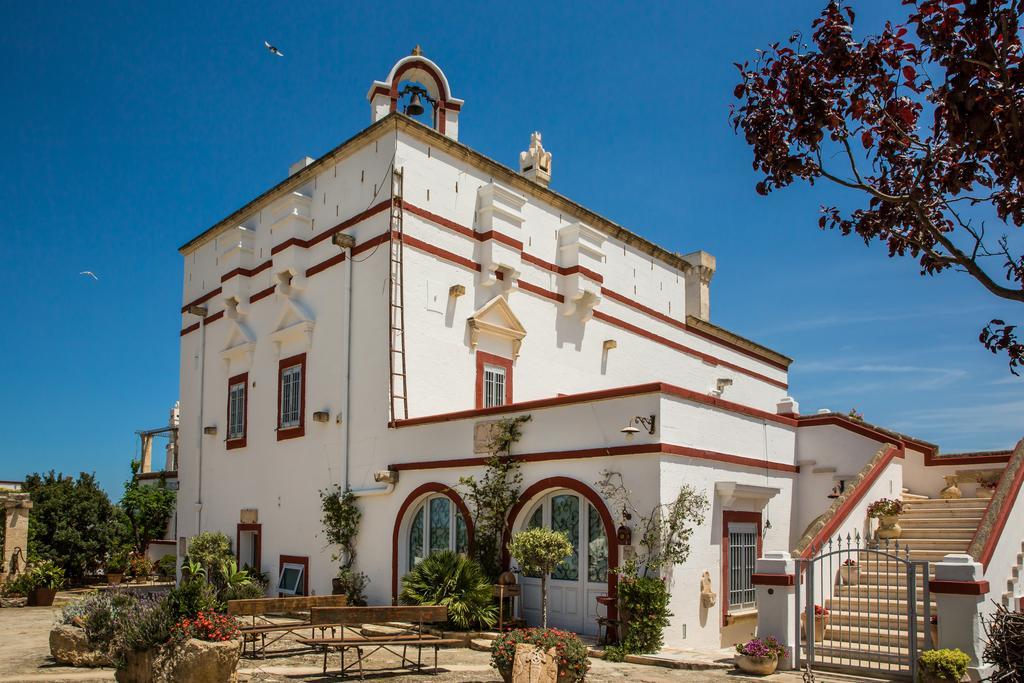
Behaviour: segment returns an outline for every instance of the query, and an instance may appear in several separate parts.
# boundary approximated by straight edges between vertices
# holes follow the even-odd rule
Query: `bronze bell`
[[[424,108],[422,104],[418,93],[414,92],[410,101],[406,108],[406,114],[410,116],[419,116],[424,112]]]

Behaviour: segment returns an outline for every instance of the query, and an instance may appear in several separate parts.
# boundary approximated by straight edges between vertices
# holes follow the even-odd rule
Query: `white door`
[[[597,597],[607,593],[608,541],[600,515],[591,503],[574,492],[562,490],[548,494],[532,507],[521,528],[543,527],[566,533],[573,547],[573,553],[553,571],[548,580],[548,626],[589,635],[598,635],[598,610]],[[542,622],[541,590],[539,577],[522,576],[523,608],[528,624],[538,627]],[[599,613],[605,613],[602,606]]]

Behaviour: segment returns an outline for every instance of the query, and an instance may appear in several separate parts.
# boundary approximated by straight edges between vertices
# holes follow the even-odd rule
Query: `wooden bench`
[[[252,656],[256,657],[258,653],[265,656],[266,648],[290,634],[298,635],[308,629],[312,637],[319,628],[322,637],[328,628],[332,628],[332,634],[337,625],[326,624],[314,625],[308,620],[293,620],[285,623],[272,621],[266,616],[276,614],[292,614],[298,612],[305,612],[317,607],[344,607],[347,603],[347,597],[343,595],[326,595],[322,596],[303,596],[276,598],[265,598],[238,600],[229,600],[227,606],[228,615],[239,617],[252,617],[251,625],[241,627],[243,642],[242,653],[245,657],[247,644],[252,643]],[[268,634],[272,638],[267,641]]]
[[[358,667],[361,680],[364,674],[363,660],[380,650],[385,650],[401,659],[401,669],[407,666],[422,672],[422,648],[430,647],[434,648],[434,665],[432,673],[437,673],[437,654],[440,646],[462,645],[462,639],[447,639],[426,633],[423,625],[447,622],[447,606],[378,606],[373,607],[315,607],[311,609],[311,623],[316,626],[325,625],[338,625],[340,629],[340,638],[299,638],[300,643],[323,650],[324,657],[323,672],[327,674],[327,662],[329,650],[335,649],[341,652],[341,676],[354,667]],[[415,633],[389,636],[364,636],[356,630],[366,624],[387,624],[394,621],[415,624]],[[345,658],[346,650],[356,648],[356,661],[346,665]],[[406,655],[409,647],[417,648],[417,656],[415,662]],[[346,637],[346,629],[353,631]]]

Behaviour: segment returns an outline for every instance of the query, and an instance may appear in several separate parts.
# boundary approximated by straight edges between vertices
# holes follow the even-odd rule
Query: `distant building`
[[[148,430],[141,430],[137,432],[140,438],[139,468],[137,479],[144,484],[152,484],[163,478],[171,489],[178,490],[178,435],[180,416],[179,404],[177,401],[170,411],[166,426]],[[147,550],[147,558],[155,562],[166,555],[175,553],[177,533],[177,512],[169,519],[168,526],[163,538],[152,541]],[[156,438],[165,438],[163,468],[153,469],[153,443]]]

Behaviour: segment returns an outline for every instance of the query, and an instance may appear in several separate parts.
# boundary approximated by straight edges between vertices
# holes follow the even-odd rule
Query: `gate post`
[[[983,566],[967,554],[947,554],[941,562],[935,563],[935,578],[929,582],[930,591],[935,597],[939,634],[939,642],[943,648],[957,648],[968,654],[972,660],[968,671],[972,681],[979,681],[988,676],[992,668],[980,662],[984,647],[984,633],[981,608],[989,591],[989,583],[983,579]]]
[[[779,669],[796,669],[799,641],[799,634],[797,630],[797,608],[795,578],[795,562],[788,551],[767,551],[756,562],[752,582],[756,587],[756,603],[758,614],[757,637],[762,638],[773,636],[787,648],[787,655],[779,661]]]

